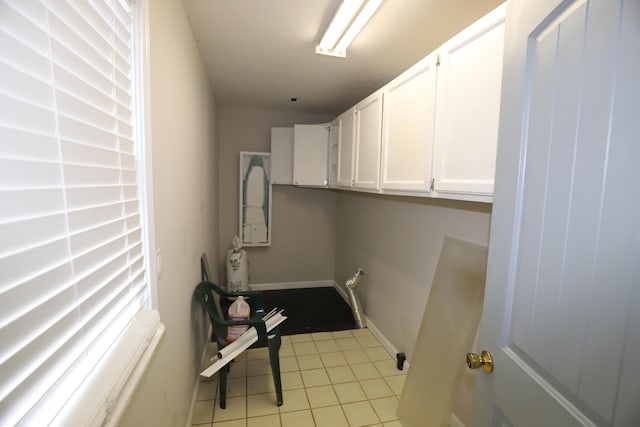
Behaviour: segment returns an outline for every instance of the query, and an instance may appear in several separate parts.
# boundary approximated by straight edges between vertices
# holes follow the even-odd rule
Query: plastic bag
[[[248,260],[247,253],[242,248],[241,240],[238,236],[234,236],[232,243],[232,248],[227,253],[226,264],[227,290],[231,292],[249,291],[249,283]]]

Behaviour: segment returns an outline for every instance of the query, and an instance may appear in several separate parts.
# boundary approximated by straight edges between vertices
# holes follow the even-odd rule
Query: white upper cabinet
[[[336,185],[340,187],[352,187],[353,183],[353,164],[354,160],[355,138],[356,125],[355,120],[355,108],[352,108],[337,118],[339,129],[339,142],[337,168],[337,176]]]
[[[293,184],[293,158],[294,130],[293,126],[285,128],[271,128],[271,184],[285,184],[289,185]]]
[[[329,130],[330,128],[328,124],[316,124],[312,125],[294,125],[293,175],[293,184],[303,186],[328,186],[328,164]]]
[[[413,66],[383,88],[384,98],[384,107],[382,149],[381,190],[431,192],[435,108],[436,98],[436,55],[430,55]]]
[[[492,196],[495,172],[500,102],[504,35],[504,6],[483,18],[445,44],[439,51],[440,64],[438,68],[434,162],[434,190],[445,198],[447,193],[453,195]],[[475,198],[459,196],[455,198]]]
[[[333,187],[397,194],[491,202],[495,172],[504,46],[504,19],[506,6],[502,5],[476,22],[382,88],[336,118],[330,125],[296,125],[294,129],[293,185]]]
[[[365,99],[356,105],[356,138],[355,161],[354,187],[364,189],[379,189],[379,178],[382,129],[382,91],[378,91]]]

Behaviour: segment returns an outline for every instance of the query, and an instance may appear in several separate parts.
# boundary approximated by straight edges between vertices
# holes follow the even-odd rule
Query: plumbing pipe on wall
[[[358,267],[351,278],[346,281],[346,286],[355,322],[358,328],[365,328],[366,326],[363,316],[362,310],[359,298],[356,292],[356,289],[365,272],[362,269]]]

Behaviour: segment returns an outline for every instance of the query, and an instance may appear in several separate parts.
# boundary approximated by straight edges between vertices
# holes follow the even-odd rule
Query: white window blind
[[[133,59],[133,15],[128,0],[0,0],[0,389],[0,425],[46,425],[74,393],[140,309],[149,305],[150,293],[146,274],[140,208],[134,116]]]

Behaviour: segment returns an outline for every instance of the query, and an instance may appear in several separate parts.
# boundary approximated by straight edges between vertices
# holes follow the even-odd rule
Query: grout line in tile
[[[277,411],[278,422],[282,425],[283,421],[283,415],[299,412],[307,412],[316,425],[318,421],[313,410],[338,406],[345,420],[349,420],[344,405],[360,402],[367,402],[373,407],[371,401],[379,397],[369,398],[365,391],[363,399],[359,396],[353,401],[340,402],[336,389],[347,382],[334,383],[329,375],[329,369],[334,368],[334,372],[342,370],[352,371],[353,365],[372,365],[379,375],[376,379],[380,379],[391,389],[395,398],[400,397],[386,381],[386,377],[406,375],[406,372],[397,371],[392,373],[391,369],[379,369],[378,364],[393,362],[393,357],[382,358],[381,350],[382,344],[374,345],[374,341],[370,338],[377,340],[369,331],[365,330],[351,330],[312,334],[294,339],[283,339],[283,345],[289,345],[292,351],[286,357],[291,358],[289,374],[297,373],[303,379],[302,373],[306,371],[324,371],[325,376],[329,379],[329,383],[324,385],[311,382],[308,386],[302,381],[302,389],[296,390],[304,390],[308,408],[282,412],[280,406]],[[255,368],[256,361],[262,359],[257,351],[237,359],[236,372],[241,371],[241,375],[230,376],[228,380],[235,380],[236,384],[240,383],[240,378],[244,378],[244,394],[231,392],[232,396],[228,393],[228,397],[244,398],[245,406],[245,421],[254,418],[264,416],[272,416],[274,422],[276,414],[249,416],[249,378],[264,375],[260,370],[248,369]],[[329,387],[337,400],[336,404],[329,403],[313,408],[307,390],[316,387]],[[320,362],[319,367],[310,367],[303,369],[297,359],[301,356],[315,356]],[[214,409],[211,423],[200,424],[201,427],[212,425],[216,409],[220,410],[216,404],[219,394],[219,382],[214,389],[207,392],[208,397],[213,395]],[[372,380],[365,375],[362,379],[357,376],[349,382],[354,382],[360,389],[365,390],[361,382]],[[295,349],[296,345],[303,350],[301,355]],[[376,351],[375,355],[370,357],[367,351]],[[312,348],[316,348],[316,352],[305,354]],[[274,393],[271,389],[266,393]],[[313,363],[307,366],[317,366]],[[372,425],[381,425],[382,422]],[[362,341],[367,344],[366,348]]]

